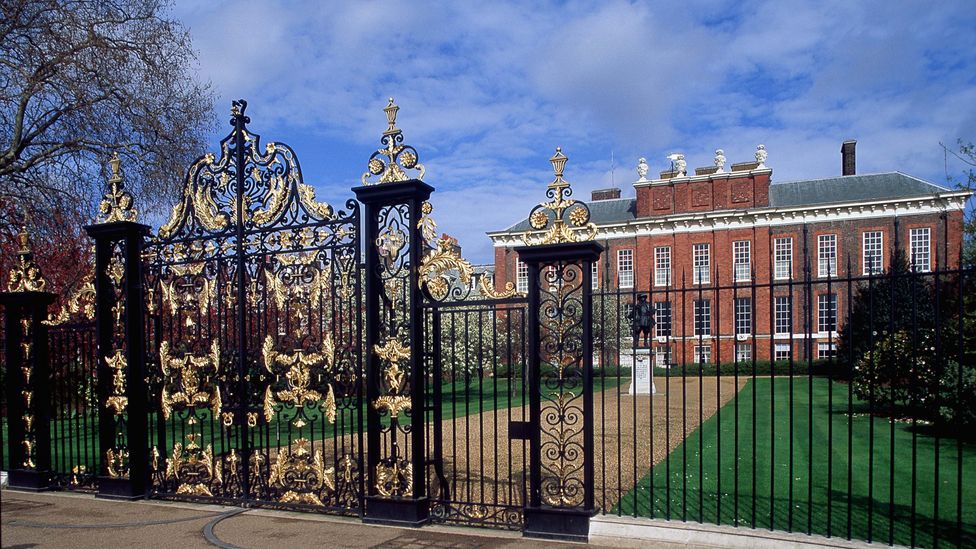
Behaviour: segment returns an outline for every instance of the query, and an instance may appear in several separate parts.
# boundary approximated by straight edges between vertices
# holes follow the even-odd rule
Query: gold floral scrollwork
[[[111,478],[128,478],[129,470],[129,452],[124,449],[119,449],[109,448],[106,452],[106,473]]]
[[[378,463],[375,468],[376,476],[375,486],[378,493],[385,497],[390,497],[406,495],[412,494],[413,486],[413,473],[409,462],[405,460],[393,460],[392,463]]]
[[[75,291],[69,295],[67,302],[60,310],[57,315],[51,314],[43,323],[49,326],[55,326],[63,324],[70,320],[72,316],[80,314],[88,320],[93,320],[95,315],[95,292],[94,285],[92,280],[93,276],[89,274]]]
[[[274,407],[279,402],[287,402],[299,407],[311,404],[319,406],[330,423],[335,423],[336,415],[336,401],[332,385],[326,383],[326,394],[322,403],[323,395],[311,386],[313,368],[322,368],[327,372],[332,369],[335,351],[335,347],[330,335],[326,334],[318,351],[310,352],[299,350],[293,353],[284,353],[275,350],[273,336],[267,335],[262,348],[265,369],[272,374],[276,374],[276,367],[286,368],[284,379],[287,388],[274,392],[270,386],[266,388],[264,399],[264,414],[266,421],[271,421],[275,415]]]
[[[262,225],[266,225],[280,217],[287,207],[289,191],[291,186],[281,175],[277,175],[270,178],[269,186],[264,199],[267,204],[267,208],[256,210],[253,215],[252,219],[255,224]]]
[[[405,170],[417,170],[419,174],[416,179],[422,179],[425,173],[425,167],[418,162],[418,153],[412,146],[404,145],[402,131],[396,127],[396,118],[399,107],[395,104],[394,99],[390,98],[388,104],[384,109],[387,117],[388,127],[380,141],[385,146],[377,150],[371,155],[367,163],[367,171],[362,175],[361,180],[364,185],[370,185],[370,177],[379,176],[379,183],[390,183],[408,180]]]
[[[425,201],[422,205],[421,210],[421,216],[418,222],[418,228],[421,232],[422,239],[430,246],[432,246],[432,242],[435,240],[437,227],[436,223],[432,217],[433,207],[430,202]]]
[[[537,232],[529,231],[522,235],[523,241],[528,245],[540,245],[593,240],[597,233],[597,226],[590,222],[589,208],[584,204],[568,197],[572,195],[570,183],[563,179],[564,168],[568,159],[557,146],[556,153],[549,159],[556,178],[547,186],[547,195],[552,201],[540,203],[530,212],[529,219],[530,228]],[[548,228],[546,232],[539,234],[537,233]]]
[[[100,203],[97,223],[108,223],[124,221],[134,222],[137,218],[137,211],[133,206],[133,197],[124,187],[124,179],[120,169],[121,161],[117,153],[113,153],[111,160],[109,161],[112,173],[112,177],[108,181],[110,187]]]
[[[165,478],[178,484],[176,493],[181,494],[214,497],[210,487],[222,484],[222,476],[219,466],[215,466],[212,446],[208,444],[205,449],[186,447],[185,450],[181,443],[175,443],[172,453],[172,457],[166,460],[166,469]]]
[[[169,341],[163,341],[160,346],[160,360],[163,373],[178,390],[170,391],[165,384],[162,390],[161,406],[164,419],[169,419],[175,404],[180,404],[190,407],[209,404],[215,416],[220,413],[221,403],[219,387],[215,386],[212,394],[202,389],[201,374],[204,369],[214,372],[219,371],[220,352],[218,340],[213,340],[209,354],[202,356],[195,356],[191,354],[175,357],[171,355]]]
[[[269,485],[285,492],[279,498],[280,503],[295,503],[324,506],[322,499],[323,492],[330,494],[336,491],[335,467],[325,468],[321,450],[310,451],[312,444],[307,438],[298,438],[294,443],[295,449],[284,448],[279,451],[275,462],[270,468]]]
[[[114,416],[121,416],[126,409],[128,401],[125,395],[125,372],[127,365],[127,361],[122,350],[118,350],[110,357],[103,358],[112,373],[112,379],[111,392],[105,403],[105,407],[113,411]]]
[[[501,291],[496,291],[492,284],[489,281],[487,276],[481,276],[479,279],[479,290],[482,295],[490,299],[504,299],[514,297],[520,294],[512,282],[506,282],[504,289]]]
[[[465,287],[469,286],[473,271],[471,264],[460,256],[456,248],[450,240],[443,238],[436,241],[436,249],[432,250],[422,259],[419,271],[419,285],[421,289],[426,289],[432,298],[439,301],[445,299],[451,293],[452,281],[451,272],[457,273],[456,280]]]
[[[8,292],[44,292],[47,282],[34,259],[29,234],[24,226],[21,230],[17,235],[18,249],[16,262],[10,271],[7,287]]]
[[[188,327],[195,325],[194,317],[196,313],[207,316],[215,291],[213,282],[203,275],[206,264],[205,262],[195,262],[187,264],[171,266],[172,278],[161,283],[162,294],[164,303],[168,303],[171,313],[175,315],[181,311],[185,313],[184,324]]]
[[[316,201],[315,187],[305,184],[298,184],[298,193],[300,201],[306,210],[314,217],[320,220],[327,220],[335,218],[333,209],[329,204]]]

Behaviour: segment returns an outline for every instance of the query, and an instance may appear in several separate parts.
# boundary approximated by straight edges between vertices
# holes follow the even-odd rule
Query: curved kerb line
[[[222,549],[242,549],[241,547],[223,542],[214,533],[214,528],[220,521],[248,511],[248,509],[243,508],[241,509],[237,509],[223,513],[215,517],[204,527],[203,532],[205,539],[210,543]]]
[[[6,522],[5,525],[9,526],[41,529],[45,528],[58,529],[93,529],[116,528],[138,527],[171,524],[198,520],[215,516],[211,514],[196,516],[174,519],[125,523],[105,524],[83,524],[77,525],[53,523],[42,523],[25,521],[13,520]],[[216,516],[211,522],[208,527],[224,519],[246,511],[246,509],[236,509]]]

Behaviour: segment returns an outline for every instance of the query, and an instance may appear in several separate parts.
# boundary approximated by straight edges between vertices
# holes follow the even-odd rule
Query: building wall
[[[742,343],[752,344],[757,359],[769,359],[778,344],[792,344],[794,359],[805,360],[808,352],[817,359],[818,343],[832,343],[834,336],[818,331],[818,295],[830,293],[836,295],[838,328],[843,325],[849,299],[857,284],[856,279],[840,283],[818,275],[818,235],[836,234],[837,277],[863,277],[862,237],[865,231],[880,231],[882,235],[884,269],[888,269],[896,245],[908,253],[910,230],[927,226],[930,230],[930,269],[959,268],[962,239],[962,211],[953,211],[943,215],[931,213],[893,217],[862,218],[822,223],[801,223],[768,227],[747,226],[740,228],[693,232],[685,230],[660,235],[601,239],[606,249],[598,267],[599,291],[618,292],[618,251],[631,249],[634,254],[634,286],[622,289],[625,302],[637,293],[650,293],[651,301],[672,301],[674,351],[676,360],[692,361],[695,346],[707,343],[711,348],[711,361],[730,362],[735,355],[734,304],[736,297],[751,297],[755,337],[751,335]],[[501,289],[508,280],[517,284],[516,267],[517,253],[511,248],[499,247],[495,249],[496,269],[496,288]],[[733,241],[750,241],[751,269],[755,283],[733,281]],[[792,242],[792,277],[780,280],[774,278],[774,243],[776,238],[790,238]],[[792,296],[792,335],[770,335],[773,330],[775,297]],[[671,247],[672,285],[668,287],[654,285],[654,249],[663,246]],[[708,244],[710,248],[710,281],[706,284],[694,284],[692,247],[696,244]],[[694,336],[694,301],[709,300],[711,308],[711,335],[700,339]],[[813,285],[798,284],[808,279],[814,281]]]

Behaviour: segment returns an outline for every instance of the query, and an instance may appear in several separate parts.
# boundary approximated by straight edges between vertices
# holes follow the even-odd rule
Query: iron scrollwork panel
[[[540,265],[539,302],[540,396],[541,403],[540,428],[541,478],[541,496],[543,504],[554,507],[581,507],[584,502],[584,454],[583,358],[583,275],[580,264],[568,262],[553,262]]]
[[[358,513],[363,496],[359,479],[363,451],[356,435],[361,429],[361,314],[360,299],[359,206],[350,199],[341,211],[316,200],[314,188],[304,183],[296,154],[286,144],[271,142],[262,146],[259,136],[247,130],[246,102],[237,101],[232,110],[232,132],[220,143],[220,155],[207,154],[191,164],[182,195],[169,220],[147,246],[147,307],[151,353],[151,397],[159,406],[153,468],[157,493],[322,506]]]

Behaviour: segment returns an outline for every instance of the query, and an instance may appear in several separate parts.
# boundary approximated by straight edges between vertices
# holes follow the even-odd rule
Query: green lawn
[[[792,434],[791,425],[791,379],[783,378],[750,380],[743,390],[690,436],[638,483],[637,489],[625,495],[613,513],[793,531],[905,545],[935,546],[934,531],[940,542],[976,547],[976,444],[955,439],[937,439],[909,423],[894,423],[894,506],[891,501],[892,426],[886,418],[867,416],[867,405],[854,400],[854,418],[848,422],[848,386],[825,379],[793,378],[792,383]],[[963,477],[961,499],[957,488],[960,451]],[[962,501],[962,517],[957,515],[957,502]],[[699,443],[704,450],[699,458]]]

